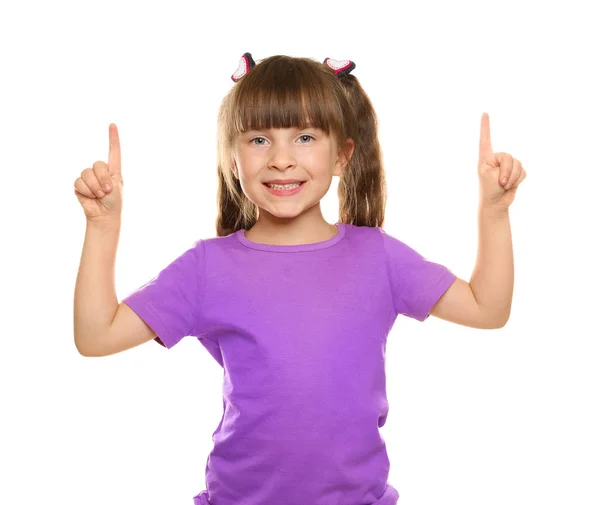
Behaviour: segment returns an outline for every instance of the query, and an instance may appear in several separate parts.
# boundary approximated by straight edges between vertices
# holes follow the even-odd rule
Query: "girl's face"
[[[235,171],[245,195],[262,210],[280,218],[293,218],[308,210],[320,202],[329,189],[334,175],[339,176],[347,161],[334,139],[318,128],[310,127],[302,129],[293,127],[276,129],[252,130],[237,136],[234,146]],[[284,196],[273,194],[265,183],[279,180],[292,180],[303,181],[301,188],[295,194]],[[349,159],[353,150],[353,142],[348,140],[350,146]]]

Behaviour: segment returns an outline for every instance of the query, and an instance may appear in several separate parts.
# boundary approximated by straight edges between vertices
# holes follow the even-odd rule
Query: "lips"
[[[289,179],[287,180],[271,180],[263,182],[263,184],[277,184],[281,185],[299,183],[303,183],[307,181],[299,180],[293,180]]]
[[[300,183],[287,188],[283,186],[273,187],[268,184],[270,183],[263,183],[263,184],[268,192],[274,195],[282,197],[294,195],[298,193],[303,189],[305,182],[298,181]]]

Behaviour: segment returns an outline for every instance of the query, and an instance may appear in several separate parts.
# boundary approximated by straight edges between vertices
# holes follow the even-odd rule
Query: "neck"
[[[244,233],[247,239],[259,243],[277,245],[296,245],[320,242],[330,239],[337,234],[337,227],[328,223],[323,217],[319,203],[305,213],[292,218],[280,218],[260,209],[258,218],[254,226]]]

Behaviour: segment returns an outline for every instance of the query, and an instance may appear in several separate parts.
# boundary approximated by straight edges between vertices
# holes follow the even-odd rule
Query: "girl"
[[[492,153],[487,114],[482,117],[479,168],[480,187],[479,250],[473,277],[467,283],[442,265],[427,260],[407,245],[383,231],[386,190],[375,111],[352,71],[355,63],[328,59],[322,64],[310,59],[274,56],[255,64],[247,52],[232,78],[236,83],[220,106],[218,145],[218,198],[217,237],[198,240],[155,277],[118,303],[114,289],[114,262],[120,226],[122,178],[117,127],[111,124],[109,161],[85,170],[74,186],[87,218],[86,238],[75,292],[75,343],[83,356],[106,356],[154,339],[170,350],[185,336],[194,336],[224,369],[224,410],[206,466],[206,489],[194,497],[194,505],[394,505],[400,495],[387,481],[390,464],[379,430],[387,419],[385,364],[386,339],[398,314],[424,321],[431,315],[474,328],[502,328],[509,316],[513,286],[512,252],[508,208],[525,173],[519,161],[504,153]],[[323,219],[320,203],[335,176],[339,176],[339,220],[334,226]]]

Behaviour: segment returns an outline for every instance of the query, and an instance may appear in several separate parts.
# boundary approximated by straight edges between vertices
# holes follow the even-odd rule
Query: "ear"
[[[345,149],[341,146],[338,150],[338,154],[335,166],[333,175],[340,176],[344,168],[345,168],[353,154],[355,146],[355,142],[351,139],[347,139]]]

